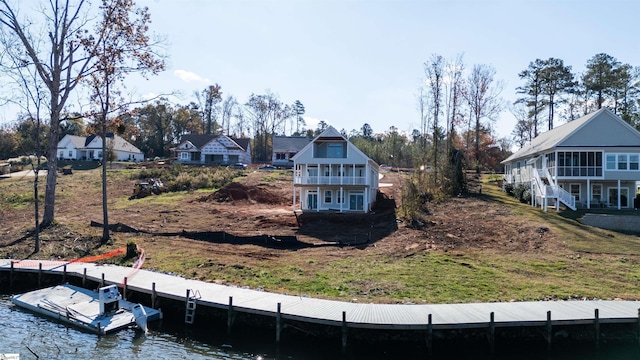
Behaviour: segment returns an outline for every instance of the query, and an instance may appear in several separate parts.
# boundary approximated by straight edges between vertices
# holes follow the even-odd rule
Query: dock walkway
[[[574,325],[616,323],[640,323],[640,301],[552,301],[448,304],[375,304],[329,300],[268,292],[204,282],[146,270],[139,270],[133,274],[131,268],[112,265],[101,265],[90,263],[64,263],[57,261],[26,260],[14,262],[13,269],[17,272],[38,272],[41,263],[43,273],[52,274],[66,272],[67,276],[83,277],[99,283],[104,276],[105,284],[116,284],[121,286],[127,276],[127,288],[137,292],[151,294],[154,288],[157,296],[185,302],[187,291],[199,293],[198,306],[206,306],[228,310],[232,301],[233,311],[277,317],[279,307],[281,318],[311,323],[356,328],[405,330],[456,329],[499,327]],[[11,260],[0,259],[0,271],[11,271]]]

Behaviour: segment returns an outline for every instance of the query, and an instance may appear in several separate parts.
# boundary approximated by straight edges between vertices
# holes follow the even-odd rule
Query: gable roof
[[[121,137],[113,133],[107,133],[104,137],[113,139],[113,150],[117,151],[121,151],[135,153],[142,153],[139,149],[129,142]],[[99,135],[94,134],[87,137],[71,135],[66,135],[60,140],[59,145],[66,137],[74,145],[76,149],[89,149],[94,147],[88,147],[95,139],[101,139]]]
[[[134,153],[142,153],[138,148],[123,138],[117,135],[112,134],[114,139],[113,149],[118,151],[122,151]]]
[[[564,146],[601,146],[604,144],[588,144],[584,142],[589,140],[580,136],[588,125],[593,122],[607,122],[614,121],[615,123],[609,123],[604,125],[606,130],[618,128],[623,128],[625,134],[628,142],[636,142],[633,144],[623,144],[620,138],[616,138],[616,146],[636,146],[640,145],[640,133],[626,122],[606,108],[602,109],[569,122],[555,128],[539,135],[526,145],[503,161],[501,163],[508,163],[518,159],[531,157],[556,147]]]
[[[327,140],[341,140],[345,141],[349,149],[353,150],[358,154],[365,159],[377,169],[379,168],[379,165],[352,143],[338,131],[334,128],[332,126],[328,126],[321,134],[317,136],[305,146],[295,155],[292,158],[295,162],[297,159],[317,142],[321,142]]]
[[[274,152],[288,152],[292,150],[300,151],[302,149],[312,140],[306,137],[297,137],[277,136],[273,136],[272,145]]]
[[[216,138],[218,135],[214,134],[184,134],[186,135],[182,135],[181,142],[181,144],[187,141],[194,145],[195,147],[199,149],[201,148],[212,140]]]
[[[85,147],[85,137],[74,135],[70,135],[68,134],[64,136],[67,137],[74,146],[76,149]]]
[[[238,138],[228,137],[232,140],[240,147],[241,147],[243,151],[248,151],[250,142],[250,139],[248,138]]]
[[[100,136],[96,134],[93,134],[86,137],[84,145],[84,147],[86,147],[98,137]],[[114,137],[114,133],[110,132],[105,134],[105,138],[112,138]]]

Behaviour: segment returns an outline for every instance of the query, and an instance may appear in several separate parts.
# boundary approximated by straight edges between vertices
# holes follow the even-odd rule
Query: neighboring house
[[[57,148],[58,158],[65,160],[100,160],[103,158],[102,149],[102,138],[97,135],[91,135],[86,137],[71,135],[65,135],[59,142]],[[144,161],[143,153],[136,147],[121,137],[113,133],[106,133],[107,151],[112,151],[115,155],[114,161]]]
[[[273,136],[272,141],[272,165],[280,167],[285,167],[289,168],[293,167],[293,162],[292,158],[303,148],[310,142],[310,139],[306,137]]]
[[[633,207],[640,178],[640,133],[608,109],[602,109],[543,133],[502,162],[505,166],[505,181],[513,185],[526,184],[532,190],[532,205],[546,209],[548,205],[555,205],[558,209],[562,203],[570,209],[600,207],[609,207],[619,209]]]
[[[189,134],[182,137],[181,142],[174,150],[176,153],[177,161],[181,163],[190,164],[221,165],[240,163],[251,164],[251,158],[250,139],[246,138],[235,139],[226,135],[206,134]]]
[[[293,206],[294,211],[298,209],[305,211],[333,211],[370,212],[375,201],[378,189],[379,166],[332,127],[329,127],[303,148],[293,157],[294,165],[294,183]]]

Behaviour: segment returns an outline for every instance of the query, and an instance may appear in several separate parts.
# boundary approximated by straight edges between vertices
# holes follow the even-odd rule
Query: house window
[[[70,149],[69,154],[70,159],[73,155],[72,151]]]
[[[606,157],[606,169],[609,170],[615,170],[616,168],[616,155],[614,154],[607,154]]]
[[[639,170],[639,155],[637,154],[630,154],[629,157],[629,170]]]
[[[631,170],[635,171],[640,170],[640,154],[626,154],[607,154],[606,157],[607,160],[606,167],[607,170],[620,170],[624,171],[627,170]]]
[[[602,177],[602,152],[587,151],[589,152],[558,152],[557,171],[557,176],[574,177]],[[610,165],[615,167],[615,157],[611,159],[607,158],[607,161],[611,160],[613,162]],[[547,167],[552,167],[553,163],[547,163]]]
[[[344,190],[338,190],[337,193],[337,201],[339,204],[343,204],[344,202]]]
[[[189,160],[189,153],[187,152],[181,152],[180,155],[181,160]]]
[[[618,170],[627,170],[627,155],[625,154],[618,154]]]
[[[324,202],[327,203],[331,203],[332,201],[332,191],[328,190],[327,189],[324,193]]]
[[[102,151],[98,151],[97,156],[99,157],[97,158],[102,158]]]
[[[314,158],[346,158],[346,142],[318,142],[314,144]]]
[[[284,160],[288,159],[286,157],[286,153],[276,153],[276,160]]]
[[[580,201],[580,184],[570,184],[570,194],[574,196],[576,201]]]
[[[61,160],[64,156],[64,152],[62,151],[60,151],[59,158],[61,158]]]

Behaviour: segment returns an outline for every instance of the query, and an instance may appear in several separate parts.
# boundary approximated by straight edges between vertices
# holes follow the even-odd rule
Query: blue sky
[[[475,64],[489,64],[496,68],[496,79],[505,83],[502,95],[507,102],[516,100],[515,88],[522,84],[516,75],[537,58],[559,57],[576,72],[582,71],[588,59],[597,53],[604,52],[634,66],[640,65],[640,23],[636,20],[640,12],[640,2],[636,0],[593,1],[589,0],[476,0],[431,1],[427,0],[323,0],[229,0],[138,0],[137,4],[149,7],[152,20],[151,31],[166,37],[166,52],[169,56],[167,71],[147,81],[130,78],[128,88],[143,96],[178,91],[182,92],[181,104],[193,100],[193,92],[214,83],[221,84],[224,96],[232,94],[241,102],[245,102],[251,93],[262,94],[268,89],[279,95],[281,101],[291,103],[298,99],[305,105],[307,122],[312,128],[320,119],[339,129],[357,129],[368,122],[376,133],[394,127],[407,131],[420,127],[416,98],[424,73],[423,64],[434,53],[451,60],[460,53],[468,70]],[[504,111],[495,126],[499,136],[508,136],[516,123],[509,111]]]

